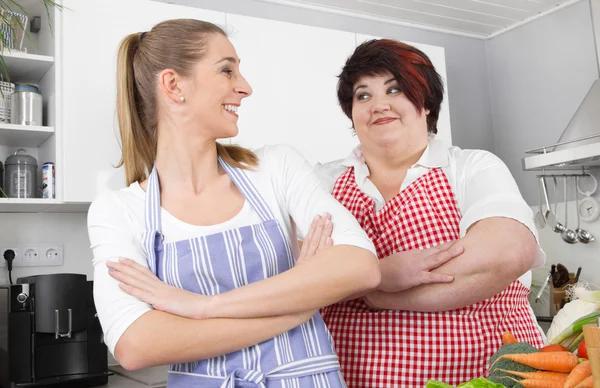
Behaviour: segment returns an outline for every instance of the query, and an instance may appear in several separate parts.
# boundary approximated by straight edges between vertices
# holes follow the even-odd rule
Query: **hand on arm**
[[[537,245],[534,236],[528,228],[519,222],[508,218],[495,217],[482,220],[474,224],[460,242],[464,249],[464,253],[432,271],[436,273],[449,273],[454,275],[454,282],[445,284],[426,284],[399,292],[391,292],[377,291],[364,298],[367,304],[377,308],[432,312],[461,308],[486,299],[502,291],[516,279],[531,268],[536,252]]]
[[[449,242],[428,249],[399,252],[391,255],[380,260],[380,267],[382,279],[378,290],[386,292],[399,292],[422,284],[439,283],[448,283],[453,281],[454,277],[446,273],[436,273],[431,271],[463,253],[463,249],[461,244],[453,242]]]

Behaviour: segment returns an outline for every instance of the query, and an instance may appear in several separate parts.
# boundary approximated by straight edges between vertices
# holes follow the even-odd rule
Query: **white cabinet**
[[[427,55],[443,80],[444,86],[444,97],[440,111],[437,127],[438,131],[437,138],[442,140],[449,145],[452,144],[450,120],[449,107],[449,102],[447,86],[447,79],[445,55],[445,51],[443,47],[434,46],[423,44],[405,41],[398,37],[386,37],[386,38],[399,40],[417,48]],[[357,34],[357,45],[371,39],[381,39],[381,37],[359,34]]]
[[[195,18],[225,26],[225,14],[211,11],[145,0],[108,0],[96,1],[64,0],[67,10],[63,11],[63,26],[60,53],[62,72],[62,103],[63,111],[61,124],[63,152],[63,201],[68,202],[91,202],[102,191],[122,188],[125,184],[123,168],[115,169],[120,159],[119,131],[116,116],[116,62],[118,45],[127,34],[149,30],[154,25],[164,20],[178,18]]]
[[[337,102],[336,91],[337,77],[345,61],[355,48],[355,34],[351,33],[307,26],[228,14],[227,19],[227,30],[241,60],[241,71],[253,88],[253,95],[243,101],[239,113],[239,135],[231,141],[253,149],[266,144],[287,143],[298,149],[311,163],[328,161],[345,157],[358,142],[352,133],[350,120],[343,114]]]
[[[30,19],[37,16],[41,17],[41,30],[37,33],[28,32],[23,44],[26,51],[14,50],[4,50],[2,54],[11,83],[26,83],[38,86],[43,102],[43,125],[35,126],[9,124],[10,116],[3,112],[0,122],[0,161],[3,165],[8,157],[20,149],[25,149],[27,153],[36,159],[38,167],[36,181],[36,195],[41,197],[41,169],[44,162],[55,162],[57,141],[55,134],[55,81],[57,72],[55,62],[55,41],[49,27],[49,17],[55,19],[53,9],[48,13],[40,0],[19,0],[13,10],[19,13],[25,13]],[[0,212],[41,211],[59,202],[58,198],[51,199],[31,198],[6,198],[0,191]],[[8,90],[4,90],[0,98],[11,99]],[[52,19],[52,25],[58,26],[60,22]],[[1,182],[5,190],[9,182]]]

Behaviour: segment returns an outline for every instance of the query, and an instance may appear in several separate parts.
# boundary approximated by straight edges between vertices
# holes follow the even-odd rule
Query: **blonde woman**
[[[238,108],[253,91],[240,73],[237,53],[223,31],[213,24],[196,20],[171,20],[158,24],[148,32],[131,34],[122,41],[118,56],[118,117],[123,146],[122,163],[125,169],[128,187],[99,197],[91,206],[88,217],[89,234],[94,256],[94,298],[108,347],[122,366],[129,370],[170,363],[168,387],[245,387],[249,386],[340,387],[345,386],[329,333],[316,309],[354,295],[360,295],[379,286],[380,274],[373,245],[352,215],[323,188],[313,170],[301,155],[288,146],[268,146],[254,153],[244,148],[217,144],[217,139],[234,137],[238,132]],[[298,258],[312,257],[299,263],[296,259],[295,227],[315,243],[304,246]]]

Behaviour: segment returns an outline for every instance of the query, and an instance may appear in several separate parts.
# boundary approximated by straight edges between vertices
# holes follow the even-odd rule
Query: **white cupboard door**
[[[436,70],[443,80],[444,86],[444,98],[441,107],[437,125],[438,131],[436,138],[442,140],[449,145],[452,145],[449,106],[445,53],[445,49],[441,47],[424,44],[408,42],[394,37],[386,37],[386,38],[399,40],[417,48],[427,55],[430,59]],[[359,34],[357,34],[357,44],[360,44],[368,40],[375,39],[381,39],[381,37]]]
[[[113,168],[120,160],[120,139],[116,116],[116,57],[119,43],[127,34],[149,30],[157,23],[168,19],[181,18],[193,18],[209,21],[225,27],[225,14],[201,9],[145,0],[108,0],[96,1],[64,0],[63,27],[60,58],[63,83],[62,112],[62,124],[57,130],[63,131],[64,202],[90,202],[101,192],[125,187],[124,170]]]
[[[253,88],[253,95],[243,100],[239,113],[239,133],[231,142],[255,149],[267,144],[285,143],[294,146],[312,163],[329,161],[345,157],[358,142],[352,133],[350,120],[344,115],[338,104],[336,94],[337,77],[346,59],[354,50],[356,43],[354,33],[345,32],[255,18],[227,14],[227,30],[241,60],[241,72]]]

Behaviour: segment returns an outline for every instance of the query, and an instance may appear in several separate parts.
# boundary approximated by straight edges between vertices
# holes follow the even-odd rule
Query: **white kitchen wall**
[[[87,215],[82,213],[28,214],[18,214],[0,213],[0,246],[10,246],[14,244],[24,244],[39,245],[53,243],[63,244],[64,266],[44,267],[14,267],[13,272],[13,282],[19,277],[33,275],[51,273],[74,273],[85,274],[92,280],[92,257],[87,233],[86,220]],[[6,268],[2,267],[0,271],[0,279],[6,278]]]
[[[483,40],[458,36],[391,24],[284,5],[252,0],[176,0],[178,4],[236,14],[282,21],[382,37],[387,37],[410,42],[434,45],[445,48],[446,66],[448,82],[452,136],[453,143],[463,148],[478,148],[492,150],[490,99],[485,52],[485,45]],[[157,0],[170,3],[172,0]]]
[[[446,58],[446,69],[449,81],[450,98],[450,112],[453,143],[464,148],[476,148],[491,149],[492,145],[490,104],[484,42],[481,40],[354,18],[287,6],[248,0],[208,0],[200,2],[192,0],[184,0],[177,3],[236,14],[309,25],[378,36],[385,36],[407,41],[444,47]],[[92,278],[92,256],[89,247],[85,214],[0,214],[0,246],[28,243],[37,244],[56,242],[64,244],[64,265],[60,267],[36,267],[14,268],[13,279],[25,275],[59,272],[83,273]]]
[[[537,183],[534,172],[523,172],[521,162],[526,150],[556,143],[595,79],[599,76],[595,54],[589,2],[583,1],[486,41],[487,61],[489,68],[491,107],[493,126],[493,152],[507,164],[516,180],[522,194],[530,205],[538,203]]]

